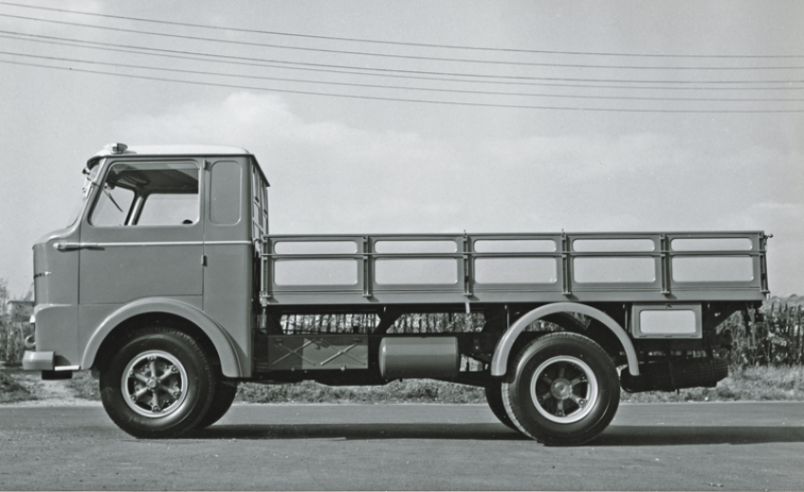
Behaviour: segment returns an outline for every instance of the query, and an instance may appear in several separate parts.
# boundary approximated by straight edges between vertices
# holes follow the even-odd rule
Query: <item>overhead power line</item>
[[[403,98],[335,93],[327,93],[290,89],[283,89],[197,81],[193,80],[181,80],[132,74],[125,74],[86,69],[67,67],[61,67],[49,65],[8,60],[0,60],[1,63],[35,67],[66,71],[163,82],[168,82],[201,86],[242,89],[278,93],[284,93],[352,99],[429,104],[452,106],[500,108],[538,110],[548,110],[590,112],[647,113],[661,113],[738,114],[781,113],[804,113],[804,109],[664,109],[612,108],[531,105],[470,102],[448,101],[442,100]]]
[[[624,96],[607,96],[510,92],[433,88],[327,81],[321,81],[293,78],[247,75],[207,71],[157,67],[140,65],[79,59],[62,57],[39,55],[5,51],[0,51],[1,54],[61,62],[71,62],[103,66],[134,69],[141,69],[173,73],[238,78],[244,79],[313,84],[329,86],[352,87],[376,89],[477,95],[572,99],[607,100],[662,101],[713,102],[803,102],[804,98],[722,98],[678,97]]]
[[[4,5],[55,12],[75,14],[95,17],[151,23],[165,25],[178,26],[255,34],[335,41],[351,42],[384,45],[450,49],[472,51],[520,53],[569,55],[627,57],[674,58],[745,59],[787,59],[804,58],[804,55],[770,55],[766,54],[758,55],[665,54],[600,52],[590,51],[578,51],[508,48],[471,46],[445,44],[410,42],[305,34],[251,29],[173,21],[107,14],[31,5],[12,2],[0,1],[0,5]]]
[[[82,23],[49,19],[45,19],[9,14],[0,14],[1,17],[57,24],[112,31],[118,33],[123,32],[153,36],[236,45],[321,53],[351,55],[398,59],[495,65],[514,66],[532,66],[562,68],[649,70],[704,70],[727,71],[762,70],[793,70],[804,69],[804,66],[677,66],[612,65],[557,63],[504,61],[500,60],[482,60],[466,58],[456,58],[369,52],[281,45],[270,43],[262,43],[196,36],[164,33]]]
[[[429,80],[470,82],[509,85],[540,85],[574,87],[622,88],[627,89],[713,90],[801,90],[799,87],[670,87],[653,86],[649,87],[561,84],[551,82],[574,82],[594,84],[673,84],[677,86],[688,85],[743,85],[804,83],[804,79],[796,80],[775,79],[771,80],[657,80],[609,78],[535,77],[472,73],[394,69],[303,62],[216,54],[184,50],[177,50],[66,38],[60,37],[0,30],[1,37],[63,45],[181,59],[196,60],[250,66],[260,66],[298,70],[319,71],[344,74]],[[439,77],[465,77],[460,79],[445,79]],[[529,81],[541,81],[537,83]]]

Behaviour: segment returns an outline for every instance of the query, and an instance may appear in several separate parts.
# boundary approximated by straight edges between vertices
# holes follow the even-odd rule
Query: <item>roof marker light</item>
[[[129,147],[125,144],[121,143],[116,143],[112,144],[109,144],[106,146],[109,150],[112,153],[116,154],[120,154],[124,153],[127,149]]]

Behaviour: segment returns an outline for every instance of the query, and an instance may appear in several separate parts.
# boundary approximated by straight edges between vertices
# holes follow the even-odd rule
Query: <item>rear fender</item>
[[[632,342],[625,330],[613,319],[602,311],[587,305],[567,302],[560,302],[542,306],[531,311],[518,319],[505,333],[498,344],[491,363],[491,376],[505,376],[511,351],[519,335],[532,323],[547,316],[558,313],[579,313],[597,320],[607,327],[616,335],[624,350],[627,358],[629,373],[634,376],[639,375],[638,358]]]
[[[250,377],[251,368],[248,359],[243,351],[223,328],[199,309],[187,303],[170,298],[142,298],[121,307],[104,319],[91,336],[83,353],[81,364],[81,368],[90,368],[94,363],[101,345],[113,330],[122,323],[136,316],[144,314],[167,313],[183,318],[192,323],[205,333],[214,346],[220,361],[223,375],[229,377]]]

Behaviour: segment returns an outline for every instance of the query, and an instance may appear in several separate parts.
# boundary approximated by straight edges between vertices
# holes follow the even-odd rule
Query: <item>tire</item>
[[[223,417],[231,407],[237,392],[237,382],[224,379],[222,376],[218,376],[216,383],[212,402],[207,412],[195,427],[197,429],[202,429],[211,426]]]
[[[198,343],[186,333],[170,328],[154,327],[136,331],[100,373],[100,386],[102,403],[108,415],[122,430],[137,438],[166,438],[175,437],[195,427],[207,412],[213,400],[215,379],[212,364],[209,357]]]
[[[526,345],[516,356],[511,367],[514,372],[512,382],[503,383],[503,402],[507,413],[518,430],[535,440],[551,445],[579,445],[594,439],[609,425],[618,408],[620,387],[616,368],[610,356],[597,344],[585,336],[573,333],[561,332],[543,336]]]
[[[519,432],[519,430],[511,420],[507,413],[503,401],[501,382],[493,382],[485,387],[485,394],[488,405],[492,412],[498,419],[502,423],[508,427]]]

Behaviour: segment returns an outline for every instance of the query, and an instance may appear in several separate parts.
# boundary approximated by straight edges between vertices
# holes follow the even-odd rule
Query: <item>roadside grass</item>
[[[98,380],[93,377],[89,371],[73,372],[73,378],[65,381],[66,386],[75,394],[76,398],[78,398],[95,401],[100,401],[99,383]]]
[[[757,366],[742,368],[732,368],[728,377],[718,383],[716,388],[698,388],[684,389],[677,392],[650,392],[630,394],[622,392],[621,401],[638,403],[669,402],[680,402],[693,401],[697,402],[716,401],[804,401],[804,366]]]
[[[395,381],[383,386],[347,386],[329,387],[310,381],[304,381],[299,383],[276,385],[268,385],[249,383],[239,385],[236,401],[251,403],[368,403],[372,404],[393,403],[485,403],[485,396],[482,388],[468,386],[447,382],[411,379],[402,381]]]
[[[265,385],[253,383],[244,383],[239,386],[236,401],[251,403],[416,403],[485,403],[484,390],[480,388],[445,382],[425,380],[405,380],[392,382],[385,386],[363,387],[358,386],[328,387],[310,381],[283,385]],[[632,394],[621,391],[621,401],[633,403],[738,401],[804,401],[804,366],[770,367],[758,366],[741,369],[733,369],[729,377],[719,382],[716,388],[699,388],[683,389],[677,392],[649,392]]]
[[[20,383],[18,379],[0,369],[0,403],[11,403],[15,402],[35,400],[37,398],[32,391]]]
[[[411,379],[402,381],[395,381],[383,386],[347,386],[331,387],[308,381],[290,384],[272,384],[243,383],[239,385],[236,402],[247,403],[334,403],[338,404],[355,403],[381,404],[386,403],[485,403],[485,396],[482,388],[461,385],[447,382]],[[804,401],[804,366],[786,366],[774,367],[758,366],[740,369],[732,369],[730,376],[718,383],[717,388],[694,388],[671,392],[621,393],[621,401],[635,403],[731,401]],[[0,371],[0,403],[37,399],[35,395],[20,383],[14,372]],[[76,372],[71,380],[63,382],[78,398],[96,401],[100,399],[97,380],[92,377],[88,371]]]

